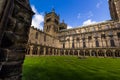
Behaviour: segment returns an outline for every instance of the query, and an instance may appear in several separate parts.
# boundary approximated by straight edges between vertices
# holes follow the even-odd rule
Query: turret
[[[64,19],[61,24],[60,22],[59,30],[66,29],[67,29],[67,25],[68,24],[64,23]]]
[[[109,7],[112,20],[115,20],[120,21],[120,0],[109,0]]]
[[[57,36],[56,35],[58,31],[59,23],[59,15],[56,14],[54,9],[52,9],[53,10],[49,13],[46,13],[44,19],[44,32],[53,36]]]

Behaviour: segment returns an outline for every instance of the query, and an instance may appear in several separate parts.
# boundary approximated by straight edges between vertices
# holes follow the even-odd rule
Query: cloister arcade
[[[88,48],[74,49],[70,49],[56,48],[43,45],[31,45],[29,46],[28,46],[26,55],[35,56],[78,56],[89,57],[87,56],[94,57],[120,57],[120,48]]]

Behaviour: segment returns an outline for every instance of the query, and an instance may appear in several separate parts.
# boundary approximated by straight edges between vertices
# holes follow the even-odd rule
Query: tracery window
[[[106,38],[105,34],[101,34],[101,38],[105,38],[104,39]]]
[[[77,37],[76,40],[78,42],[81,40]]]
[[[96,40],[96,47],[99,47],[99,42],[100,41]]]
[[[111,47],[115,47],[115,43],[113,39],[110,40]]]
[[[86,43],[84,41],[83,43],[83,48],[85,48],[86,47]]]
[[[38,32],[36,32],[36,34],[35,38],[38,39]]]
[[[92,36],[88,36],[88,40],[91,40],[92,38]]]
[[[50,18],[46,20],[46,22],[50,22],[51,20],[51,18]]]
[[[63,43],[63,48],[65,48],[65,43]]]

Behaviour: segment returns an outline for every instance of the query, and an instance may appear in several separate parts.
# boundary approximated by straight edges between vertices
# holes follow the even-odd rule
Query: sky
[[[35,15],[33,17],[32,22],[32,26],[33,26],[39,29],[43,29],[44,16],[46,12],[49,13],[54,8],[56,13],[59,15],[60,15],[60,21],[61,23],[63,19],[64,21],[68,26],[68,28],[73,28],[82,26],[96,23],[104,21],[109,20],[111,19],[109,9],[108,0],[30,0],[30,2],[32,9],[35,13]]]

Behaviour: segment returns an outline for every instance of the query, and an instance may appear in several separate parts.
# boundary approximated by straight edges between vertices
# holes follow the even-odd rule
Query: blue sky
[[[108,20],[110,20],[110,15],[109,11],[108,0],[30,0],[30,3],[33,10],[36,14],[33,18],[33,20],[32,25],[40,29],[42,29],[43,25],[44,18],[44,14],[45,12],[49,12],[54,8],[56,13],[60,15],[60,21],[64,20],[65,22],[66,23],[67,23],[69,28],[71,27],[75,28],[73,27],[83,26],[81,25],[86,25],[94,23],[103,21]]]

